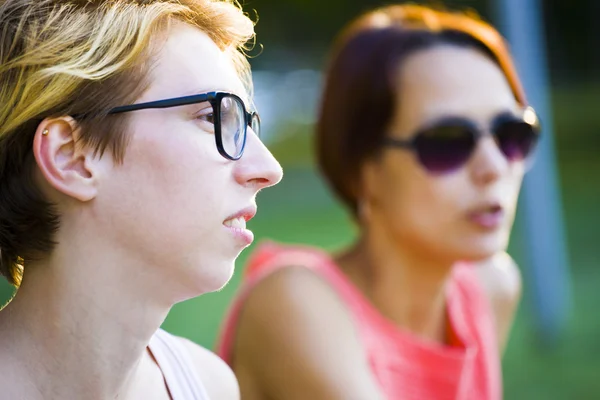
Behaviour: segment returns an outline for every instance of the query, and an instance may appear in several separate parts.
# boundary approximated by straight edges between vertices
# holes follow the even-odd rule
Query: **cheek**
[[[438,235],[441,230],[455,218],[457,211],[460,207],[461,193],[463,193],[458,177],[433,177],[415,165],[398,165],[391,174],[381,174],[385,177],[385,182],[380,183],[381,190],[378,197],[381,203],[385,219],[393,222],[394,227],[392,229],[404,236],[417,235],[421,236],[428,235]]]
[[[457,212],[460,208],[461,193],[460,186],[454,185],[445,180],[437,181],[432,178],[427,178],[406,187],[404,195],[405,199],[401,211],[404,220],[411,221],[411,227],[423,234],[440,235],[451,224],[455,221]]]
[[[123,207],[122,211],[136,218],[153,223],[163,230],[171,230],[170,226],[203,225],[203,221],[218,213],[216,209],[221,202],[215,195],[225,193],[220,186],[226,183],[227,168],[221,160],[214,144],[214,137],[203,132],[193,135],[182,129],[164,129],[164,135],[159,128],[151,132],[147,130],[132,137],[130,144],[126,151],[124,163],[115,168],[115,184],[112,195],[117,197],[119,192],[130,195],[118,201]]]
[[[525,167],[521,164],[515,164],[509,171],[503,182],[504,190],[507,196],[506,203],[507,208],[511,215],[515,215],[518,199],[522,185],[525,171]]]
[[[219,172],[225,169],[225,160],[217,152],[214,135],[209,134],[196,127],[192,122],[181,122],[157,130],[165,132],[164,134],[145,137],[139,137],[138,155],[147,167],[151,178],[155,178],[158,184],[183,192],[193,190],[205,184],[211,184],[210,180],[217,180]]]

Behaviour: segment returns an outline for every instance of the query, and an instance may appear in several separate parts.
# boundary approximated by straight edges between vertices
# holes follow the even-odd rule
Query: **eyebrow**
[[[214,92],[227,92],[235,95],[242,99],[246,108],[250,112],[257,111],[256,102],[255,104],[254,98],[250,96],[247,90],[242,87],[241,91],[232,88],[228,88],[225,86],[219,86],[216,90],[214,86],[212,88],[202,87],[192,90],[188,90],[181,96],[191,96],[195,95],[199,93]]]
[[[213,92],[224,92],[231,93],[236,95],[245,101],[249,101],[248,93],[244,90],[241,92],[231,87],[223,86],[212,86],[208,87],[195,87],[192,89],[186,90],[183,94],[176,96],[172,97],[186,97],[204,93]]]
[[[216,92],[224,91],[231,92],[228,90],[226,90],[222,88],[221,89],[217,89],[214,87],[195,87],[192,89],[188,89],[186,90],[182,93],[176,96],[171,96],[174,97],[186,97],[195,95],[203,93]]]
[[[413,132],[419,132],[442,125],[455,123],[459,124],[468,125],[475,127],[480,127],[480,124],[472,118],[465,115],[453,114],[448,113],[432,119],[420,124]],[[492,126],[504,119],[518,119],[520,118],[519,114],[508,109],[504,109],[495,114],[492,118],[487,121],[487,125]]]
[[[434,126],[445,123],[454,122],[476,122],[476,120],[466,115],[447,113],[427,121],[421,126],[425,127],[429,127]],[[519,118],[520,114],[517,112],[508,109],[504,109],[492,115],[494,116],[487,121],[489,122],[493,122],[501,118]]]

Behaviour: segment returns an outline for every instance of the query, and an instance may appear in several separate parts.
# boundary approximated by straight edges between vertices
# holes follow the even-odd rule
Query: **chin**
[[[479,237],[462,244],[461,245],[462,260],[475,261],[473,262],[484,260],[502,251],[506,250],[508,243],[507,238],[503,235],[498,234],[484,237]]]
[[[188,273],[185,278],[185,285],[190,293],[185,297],[189,298],[196,297],[208,293],[219,291],[231,280],[234,272],[234,261],[230,260],[226,261],[210,261],[204,260],[201,266],[191,266],[190,271],[194,272]]]
[[[226,262],[220,263],[215,263],[212,267],[210,271],[207,275],[205,280],[205,284],[206,292],[212,292],[221,290],[231,279],[233,275],[235,267],[234,260]]]

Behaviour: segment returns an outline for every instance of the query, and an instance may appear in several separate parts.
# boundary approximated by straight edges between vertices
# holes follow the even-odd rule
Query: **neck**
[[[68,247],[59,245],[53,252],[51,257],[41,262],[27,265],[23,282],[12,302],[0,314],[0,354],[12,362],[0,364],[0,369],[11,368],[19,381],[28,380],[21,385],[42,398],[86,398],[93,399],[124,398],[135,387],[140,375],[148,376],[151,360],[146,349],[153,334],[160,326],[174,302],[160,290],[160,282],[148,273],[144,274],[143,265],[137,265],[119,253],[118,248],[99,245],[97,240],[91,248],[87,239],[77,239],[89,235],[71,235],[68,242],[63,239],[58,243],[69,243]]]
[[[353,282],[383,315],[400,327],[420,337],[444,343],[447,339],[446,308],[445,296],[447,283],[453,263],[436,258],[426,251],[422,251],[416,246],[403,246],[390,240],[391,235],[384,233],[366,232],[353,247],[339,258],[339,264]]]

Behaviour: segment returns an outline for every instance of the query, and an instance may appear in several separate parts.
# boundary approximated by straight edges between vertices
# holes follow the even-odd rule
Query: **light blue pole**
[[[497,25],[509,43],[529,101],[538,113],[542,122],[543,136],[539,145],[534,166],[526,176],[520,203],[520,212],[523,217],[521,227],[524,233],[526,260],[523,271],[528,279],[525,289],[531,291],[535,309],[536,327],[541,337],[548,344],[557,339],[564,327],[570,314],[571,302],[571,286],[568,261],[567,247],[564,235],[563,218],[554,148],[553,131],[548,89],[549,83],[546,62],[546,50],[545,33],[542,18],[542,5],[540,0],[496,0]]]

